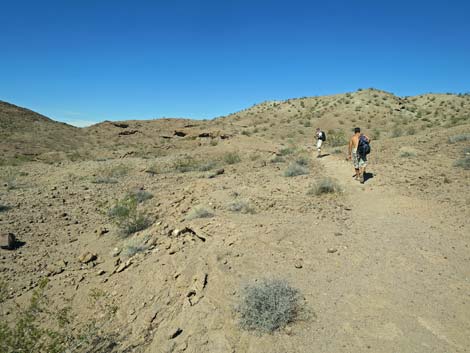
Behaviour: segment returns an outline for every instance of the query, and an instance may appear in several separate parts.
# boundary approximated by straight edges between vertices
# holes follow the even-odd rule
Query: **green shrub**
[[[224,155],[224,161],[228,164],[230,165],[235,164],[240,162],[241,160],[240,156],[235,152],[230,152]]]
[[[295,152],[295,148],[291,147],[287,148],[283,148],[279,150],[279,154],[282,156],[284,156],[292,154]]]
[[[149,227],[152,222],[142,213],[137,210],[137,206],[138,202],[135,196],[129,196],[119,201],[118,200],[117,204],[108,211],[108,216],[117,224],[120,229],[123,236],[128,236],[132,234],[145,229]]]
[[[409,127],[407,131],[408,135],[414,135],[416,133],[416,129],[413,127]]]
[[[9,210],[11,207],[6,205],[0,204],[0,212],[4,212]]]
[[[240,326],[244,329],[257,331],[261,333],[271,333],[284,327],[298,318],[301,309],[300,304],[300,295],[298,290],[293,288],[285,280],[263,280],[258,283],[245,287],[242,293],[241,301],[237,308],[240,318]]]
[[[373,139],[377,140],[381,138],[380,137],[381,133],[379,129],[375,128],[373,131],[373,136],[372,134]]]
[[[213,213],[208,210],[202,206],[196,206],[189,211],[186,217],[186,220],[190,220],[198,218],[209,218],[214,216]]]
[[[197,163],[195,159],[189,156],[185,156],[178,158],[173,164],[173,169],[178,172],[183,173],[184,173],[197,170]]]
[[[26,308],[18,310],[13,325],[9,325],[4,321],[0,321],[0,352],[5,353],[19,353],[42,352],[52,353],[75,352],[101,352],[108,351],[117,345],[115,336],[103,334],[102,329],[105,323],[110,322],[116,311],[115,307],[108,306],[100,313],[104,313],[103,322],[98,323],[95,319],[90,319],[86,326],[82,325],[76,326],[71,313],[72,311],[70,305],[54,312],[49,309],[50,303],[44,292],[48,281],[42,280],[34,291],[29,303]],[[42,322],[52,323],[54,328],[44,328]]]
[[[297,162],[294,162],[290,164],[284,174],[285,177],[292,177],[296,176],[309,174],[309,170],[306,166],[298,164]]]
[[[327,133],[328,142],[332,147],[336,147],[345,145],[349,142],[348,141],[343,130],[329,130]]]
[[[338,193],[342,192],[342,189],[338,182],[334,179],[329,177],[325,177],[318,182],[312,185],[310,189],[307,193],[307,194],[312,195],[318,195],[332,193]]]
[[[135,198],[137,202],[138,203],[142,203],[152,198],[153,198],[153,194],[150,193],[144,190],[137,190],[132,192],[131,192],[125,197],[128,198]]]

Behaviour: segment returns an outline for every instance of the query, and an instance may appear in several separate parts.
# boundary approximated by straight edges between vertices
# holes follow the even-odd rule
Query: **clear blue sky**
[[[399,95],[412,95],[430,92],[470,92],[470,1],[330,1],[298,1],[239,0],[195,1],[173,0],[160,1],[80,0],[40,1],[0,0],[0,100],[30,108],[54,119],[78,125],[106,120],[145,119],[163,117],[211,118],[228,114],[267,100],[340,93],[370,87],[386,90]]]

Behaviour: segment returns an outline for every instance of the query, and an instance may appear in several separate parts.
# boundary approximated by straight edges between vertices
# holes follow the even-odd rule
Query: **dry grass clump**
[[[406,147],[404,147],[400,149],[400,157],[405,158],[416,157],[417,155],[417,151],[414,149]]]
[[[209,211],[209,210],[202,206],[196,206],[189,211],[186,217],[186,220],[190,220],[200,218],[209,218],[214,216],[212,212]]]
[[[114,166],[106,168],[101,168],[96,175],[94,175],[93,183],[100,184],[114,184],[118,183],[118,179],[127,175],[129,171],[129,167],[122,164],[119,164]]]
[[[454,164],[454,166],[462,168],[466,170],[470,170],[470,156],[465,156],[464,158],[457,160]]]
[[[145,242],[149,239],[147,238],[142,239],[138,238],[134,238],[134,239],[129,240],[125,245],[122,252],[123,256],[127,257],[129,258],[134,256],[135,254],[146,251],[149,247]]]
[[[333,193],[341,193],[342,189],[337,180],[333,178],[329,177],[325,177],[311,186],[310,190],[306,193],[309,195],[317,195]]]
[[[142,203],[152,198],[153,198],[153,194],[150,193],[144,190],[137,190],[129,193],[128,194],[126,197],[127,198],[135,198],[137,202],[138,203]]]
[[[241,159],[238,153],[234,152],[230,152],[226,154],[225,154],[223,158],[225,162],[226,163],[230,165],[238,163],[242,160]]]
[[[304,175],[309,174],[309,170],[308,166],[309,164],[309,160],[305,157],[300,157],[297,159],[288,166],[287,170],[284,171],[284,176],[287,177],[292,177],[300,175]]]
[[[470,141],[470,134],[461,134],[459,135],[455,135],[448,138],[448,142],[452,144],[454,143],[466,141]]]
[[[297,318],[301,309],[300,304],[300,294],[298,290],[292,287],[284,280],[263,280],[255,284],[245,287],[242,293],[241,301],[237,308],[240,315],[240,325],[243,329],[257,331],[261,333],[271,333],[286,326]]]
[[[235,200],[228,205],[228,210],[229,210],[233,212],[239,212],[243,214],[253,214],[256,212],[254,208],[246,201],[242,200]]]
[[[332,147],[336,147],[346,145],[348,142],[344,131],[339,129],[335,130],[329,130],[327,133],[327,141]]]

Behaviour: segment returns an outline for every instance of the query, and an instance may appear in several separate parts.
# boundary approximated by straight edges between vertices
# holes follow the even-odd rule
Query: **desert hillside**
[[[105,122],[81,129],[54,122],[35,113],[2,102],[0,106],[3,157],[0,172],[0,221],[3,246],[0,250],[0,351],[10,352],[345,352],[439,352],[469,352],[470,343],[470,225],[469,220],[470,154],[470,95],[428,94],[405,98],[371,88],[350,93],[262,103],[237,113],[207,121],[181,119]],[[345,160],[349,135],[356,125],[373,138],[365,184],[354,181],[351,162]],[[327,132],[322,158],[316,158],[313,135],[317,125]],[[7,234],[13,234],[17,240],[8,248]]]
[[[90,148],[89,140],[81,129],[62,123],[57,122],[50,119],[33,111],[0,101],[0,148],[2,155],[0,158],[0,165],[17,164],[31,160],[56,161],[66,159],[73,160],[79,156],[78,151],[86,150]]]

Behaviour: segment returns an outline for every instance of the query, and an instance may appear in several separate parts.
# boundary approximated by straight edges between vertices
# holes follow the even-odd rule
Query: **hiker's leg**
[[[365,172],[367,164],[361,157],[359,161],[360,165],[360,175],[359,179],[361,183],[364,183],[365,179]]]
[[[355,179],[358,179],[360,174],[359,166],[359,162],[358,158],[357,153],[356,151],[352,151],[352,159],[355,170]]]

